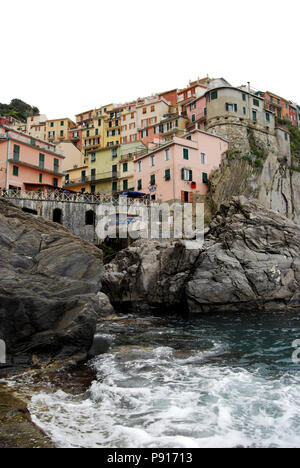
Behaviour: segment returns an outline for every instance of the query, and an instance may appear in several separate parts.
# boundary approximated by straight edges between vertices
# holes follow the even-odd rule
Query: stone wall
[[[26,211],[37,212],[37,215],[42,217],[47,220],[54,221],[54,210],[61,210],[61,224],[73,234],[82,238],[94,244],[98,244],[98,240],[95,231],[95,226],[97,222],[97,204],[92,204],[73,202],[45,201],[41,201],[26,199],[11,199],[10,201],[16,206]],[[95,222],[91,225],[86,225],[86,212],[93,211]]]

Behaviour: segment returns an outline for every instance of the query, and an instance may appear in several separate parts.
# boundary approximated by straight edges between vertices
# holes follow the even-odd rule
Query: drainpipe
[[[5,189],[8,190],[9,174],[9,163],[10,147],[10,139],[8,135],[7,153],[6,170],[6,176]]]

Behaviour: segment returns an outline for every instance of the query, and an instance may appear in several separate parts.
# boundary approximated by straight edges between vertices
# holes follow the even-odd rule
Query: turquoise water
[[[300,338],[300,315],[288,313],[264,314],[233,314],[207,316],[191,320],[171,317],[138,317],[133,315],[121,316],[99,325],[98,334],[110,341],[111,347],[107,353],[94,359],[90,364],[96,369],[97,378],[85,394],[74,396],[61,391],[54,393],[41,393],[33,397],[30,408],[34,421],[47,432],[59,447],[150,447],[181,448],[204,447],[300,447],[300,365],[292,362],[293,342]]]

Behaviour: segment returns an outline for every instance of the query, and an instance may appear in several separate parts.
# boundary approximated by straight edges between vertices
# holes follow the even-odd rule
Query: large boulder
[[[260,310],[299,309],[300,303],[300,227],[285,217],[271,210],[267,210],[256,200],[249,201],[244,197],[235,197],[232,201],[222,205],[217,215],[210,226],[211,230],[206,239],[205,247],[199,258],[193,275],[186,285],[186,295],[191,312],[243,311]]]
[[[106,273],[103,278],[103,290],[109,297],[114,306],[127,307],[133,310],[146,312],[150,310],[174,311],[177,307],[181,307],[184,300],[184,292],[185,286],[191,274],[192,268],[199,255],[199,251],[193,250],[186,250],[184,244],[180,242],[174,242],[150,240],[138,240],[128,248],[118,253],[116,257],[110,264],[106,265]]]
[[[77,356],[84,357],[92,345],[97,319],[101,313],[101,304],[104,300],[98,296],[104,270],[101,251],[87,242],[70,234],[66,229],[59,225],[25,213],[15,207],[7,201],[0,199],[0,338],[6,342],[8,364],[30,364],[32,360],[59,359]]]
[[[222,205],[211,225],[202,250],[195,249],[187,250],[184,242],[138,241],[118,255],[106,268],[106,273],[103,278],[103,289],[115,305],[128,306],[135,310],[176,310],[200,313],[227,311],[272,310],[285,309],[299,309],[300,303],[300,227],[278,213],[266,209],[256,200],[250,201],[243,197],[234,197],[232,201]]]

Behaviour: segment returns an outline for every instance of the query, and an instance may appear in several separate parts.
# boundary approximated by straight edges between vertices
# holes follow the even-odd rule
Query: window
[[[270,96],[270,102],[273,103],[273,96]]]
[[[237,110],[237,104],[226,103],[226,111],[235,112],[237,112],[238,108]]]
[[[54,161],[54,172],[58,172],[59,170],[59,160],[55,158]]]
[[[183,148],[183,159],[185,160],[189,160],[189,150],[187,148]]]
[[[98,121],[98,126],[101,127],[102,122],[100,118]]]
[[[285,133],[285,140],[288,141],[288,135],[289,134]]]
[[[91,131],[87,130],[86,135],[88,138],[90,136],[90,132]]]
[[[270,115],[267,111],[266,116],[266,121],[269,122],[270,122]]]
[[[193,174],[192,170],[186,169],[184,168],[181,170],[182,174],[182,180],[187,181],[192,181],[193,179]]]
[[[57,178],[53,178],[53,185],[54,187],[58,187],[58,179]]]
[[[63,137],[64,136],[64,132],[62,129],[60,132],[60,137]]]
[[[277,99],[277,104],[280,105],[280,99]]]
[[[201,164],[204,164],[202,165],[206,164],[206,154],[205,153],[201,153],[200,157],[201,155]]]
[[[141,172],[142,170],[142,163],[140,160],[138,163],[138,172]]]
[[[118,166],[117,165],[113,165],[112,168],[112,175],[113,177],[117,177],[118,170]]]
[[[60,124],[62,126],[64,126],[64,121],[61,121]]]
[[[151,175],[150,178],[150,185],[153,186],[154,186],[156,181],[155,176],[156,175]]]
[[[41,174],[39,174],[39,183],[42,183],[43,175]]]
[[[192,140],[192,137],[190,136],[189,135],[186,139],[190,141]]]
[[[155,111],[155,107],[153,104],[151,107],[151,112],[154,112]]]
[[[116,158],[118,156],[117,153],[117,148],[113,148],[115,149],[112,149],[112,158]]]
[[[18,166],[13,166],[13,176],[14,176],[18,177],[19,173],[19,169]]]
[[[137,188],[138,190],[142,190],[142,179],[139,179],[138,182]]]
[[[86,180],[86,171],[81,171],[81,182],[85,182]]]
[[[91,180],[95,180],[96,176],[96,169],[91,169]]]
[[[113,181],[115,182],[112,182],[112,192],[117,192],[118,188],[118,184],[117,181]]]
[[[257,119],[257,112],[253,110],[252,113],[252,117],[253,121],[256,121]]]
[[[70,177],[69,174],[66,174],[65,177],[65,184],[68,185],[70,181]]]
[[[13,154],[13,158],[15,161],[19,161],[20,149],[21,148],[17,145],[14,145]]]
[[[196,118],[196,114],[192,114],[192,122],[195,122]]]
[[[167,149],[165,151],[165,161],[169,161],[170,159],[170,151],[171,150]]]
[[[259,107],[259,100],[255,99],[253,99],[253,105],[257,107]]]
[[[128,172],[128,163],[124,163],[123,166],[123,172]]]
[[[54,127],[54,122],[51,122],[50,125],[50,127]]]
[[[246,96],[243,92],[242,97],[243,101],[246,101]]]
[[[45,155],[41,153],[39,155],[39,167],[42,169],[44,169],[44,165]]]
[[[208,182],[208,174],[204,172],[202,174],[202,182],[205,184],[209,183]]]
[[[145,114],[147,113],[147,108],[143,108],[143,112],[142,110],[143,114]]]
[[[98,136],[99,132],[99,130],[97,129],[95,129],[95,135]]]
[[[97,153],[93,152],[91,154],[91,162],[96,162],[96,154]]]
[[[165,170],[165,180],[167,181],[171,180],[171,173],[170,169],[166,169],[168,170]]]
[[[211,100],[214,100],[218,98],[218,91],[212,91],[210,95]]]
[[[155,156],[153,155],[154,156],[150,156],[150,167],[154,167],[155,165]]]
[[[128,190],[128,180],[123,180],[123,190]]]

